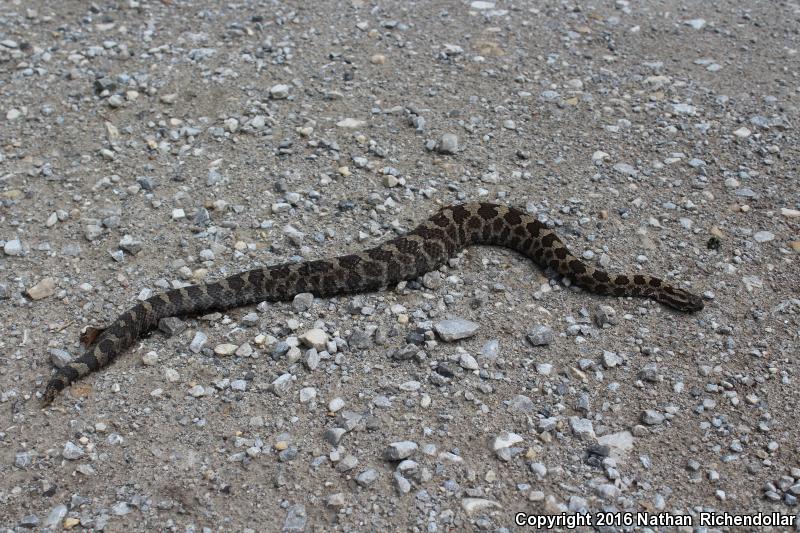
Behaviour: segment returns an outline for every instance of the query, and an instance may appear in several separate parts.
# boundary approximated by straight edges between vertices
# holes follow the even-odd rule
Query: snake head
[[[653,297],[656,301],[674,309],[685,312],[695,312],[704,309],[704,303],[702,298],[686,290],[666,285],[658,289],[655,293]]]

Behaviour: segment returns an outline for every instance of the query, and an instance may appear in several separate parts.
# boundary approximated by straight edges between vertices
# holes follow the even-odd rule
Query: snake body
[[[405,280],[414,279],[436,268],[466,246],[476,244],[497,245],[517,251],[540,265],[570,279],[574,284],[595,294],[619,296],[635,296],[649,298],[680,311],[690,312],[703,309],[703,302],[700,297],[649,275],[613,275],[585,263],[570,253],[562,241],[540,221],[518,209],[489,203],[469,203],[445,207],[408,233],[361,252],[320,260],[282,264],[241,272],[215,282],[193,285],[164,292],[139,303],[123,313],[99,333],[80,358],[61,367],[48,384],[43,396],[43,404],[48,405],[60,391],[79,378],[108,365],[143,334],[152,329],[165,317],[200,314],[212,310],[223,310],[263,301],[286,301],[301,293],[312,293],[318,297],[373,291]]]

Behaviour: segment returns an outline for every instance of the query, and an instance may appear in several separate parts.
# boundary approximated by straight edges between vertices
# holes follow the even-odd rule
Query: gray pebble
[[[439,143],[438,148],[439,152],[445,154],[453,154],[457,153],[458,149],[458,138],[455,134],[449,133],[443,134]]]
[[[403,476],[398,472],[394,472],[393,476],[395,484],[397,491],[401,494],[405,494],[409,493],[411,489],[411,485],[409,481]]]
[[[259,130],[265,127],[266,123],[266,117],[263,115],[256,115],[251,119],[250,124],[253,129]]]
[[[508,407],[513,410],[520,412],[527,413],[531,413],[535,410],[535,405],[531,398],[527,396],[523,395],[515,395],[512,399],[508,401]]]
[[[207,225],[210,221],[210,215],[207,209],[201,206],[196,212],[193,219],[193,223],[198,226],[203,226]]]
[[[21,241],[18,239],[14,239],[6,242],[3,249],[5,254],[11,256],[17,256],[22,255],[23,251],[23,247]]]
[[[594,308],[593,318],[595,323],[598,327],[602,328],[608,325],[614,325],[618,323],[615,309],[607,305],[601,304]]]
[[[189,349],[194,353],[199,353],[202,349],[206,343],[208,339],[207,335],[202,332],[202,331],[197,330],[190,344]]]
[[[342,438],[347,431],[343,428],[337,427],[326,429],[323,437],[330,445],[334,446],[338,446]]]
[[[66,243],[62,248],[62,254],[66,256],[72,257],[76,257],[80,256],[81,252],[81,247],[76,243]]]
[[[62,454],[63,457],[68,460],[75,460],[83,457],[85,453],[82,447],[79,446],[70,441],[65,444]]]
[[[70,353],[66,351],[61,349],[54,348],[49,350],[50,355],[50,359],[53,365],[57,368],[63,368],[67,364],[72,361],[73,357]]]
[[[216,52],[216,48],[204,48],[198,48],[190,49],[186,56],[192,61],[199,62],[209,58],[213,56]]]
[[[289,533],[302,533],[306,530],[307,515],[305,506],[301,504],[297,504],[289,508],[286,518],[283,525],[282,531]]]
[[[599,496],[606,500],[613,501],[619,496],[621,492],[619,488],[612,484],[608,483],[598,485],[596,489]]]
[[[247,341],[237,348],[234,352],[236,356],[241,357],[249,357],[253,355],[254,351],[251,345]]]
[[[613,166],[613,168],[615,171],[621,174],[634,177],[638,176],[638,171],[632,166],[628,164],[624,163],[618,163]]]
[[[47,528],[54,528],[58,526],[66,515],[68,510],[66,505],[60,504],[52,508],[47,517],[42,523],[42,527]]]
[[[343,408],[345,404],[344,400],[340,397],[336,397],[331,400],[328,404],[328,409],[332,412],[337,412]]]
[[[290,86],[283,84],[278,84],[270,87],[270,94],[271,98],[276,99],[285,99],[289,96]]]
[[[377,480],[378,476],[378,472],[374,469],[370,468],[362,472],[356,477],[356,481],[360,486],[365,487],[370,485]]]
[[[400,441],[389,444],[384,453],[385,458],[390,461],[396,461],[405,459],[411,456],[416,451],[418,447],[417,443],[410,441]]]
[[[290,462],[297,458],[298,452],[297,448],[293,447],[289,447],[278,454],[279,460],[282,462]]]
[[[308,370],[315,370],[319,367],[321,357],[318,352],[315,348],[311,348],[306,351],[304,360],[303,362]]]
[[[282,396],[290,390],[293,376],[289,373],[284,373],[273,381],[269,387],[269,390],[278,396]]]
[[[337,423],[347,431],[352,431],[362,423],[364,417],[359,413],[351,411],[342,411],[337,417]]]
[[[15,466],[22,468],[26,468],[32,464],[32,458],[30,452],[25,451],[15,453]]]
[[[602,363],[605,368],[613,368],[622,364],[623,364],[624,360],[621,356],[614,352],[604,350],[602,356]]]
[[[372,399],[373,405],[380,408],[391,408],[391,402],[389,398],[384,395],[379,395]]]
[[[158,329],[170,337],[177,335],[187,329],[186,323],[178,317],[166,317],[159,320]]]
[[[592,421],[588,419],[573,416],[569,418],[569,423],[572,430],[575,435],[583,439],[593,439],[595,435],[593,427]]]
[[[314,297],[312,293],[300,293],[295,296],[292,303],[292,307],[299,312],[306,311],[312,306]]]
[[[37,527],[39,523],[39,518],[35,515],[26,515],[21,519],[19,523],[19,527],[28,528],[32,529]]]
[[[654,383],[658,381],[658,369],[657,364],[653,363],[649,363],[641,369],[638,375],[639,379],[649,382]]]
[[[768,231],[758,231],[753,236],[754,240],[759,243],[763,243],[768,242],[774,240],[775,237],[773,233]]]
[[[692,116],[696,114],[696,108],[690,104],[682,103],[672,104],[673,112],[678,114],[682,114]]]
[[[548,326],[539,324],[534,326],[532,330],[527,335],[528,341],[534,346],[550,345],[554,340],[554,331]]]
[[[341,473],[347,472],[357,467],[359,463],[358,459],[353,455],[347,455],[336,465],[336,470]]]
[[[244,315],[241,319],[241,323],[246,326],[254,326],[258,323],[259,319],[259,315],[255,312],[251,312]]]
[[[462,353],[459,357],[459,363],[461,367],[467,370],[478,370],[479,366],[477,362],[474,357],[466,353]]]
[[[689,20],[683,22],[687,25],[691,26],[693,29],[698,30],[702,29],[706,24],[706,20],[705,20],[701,18],[698,18]]]
[[[208,186],[214,186],[219,184],[225,181],[225,177],[216,170],[216,169],[211,168],[208,173],[206,182]],[[208,130],[211,135],[216,138],[224,137],[225,133],[224,129],[216,127],[210,127]]]
[[[131,509],[127,502],[122,501],[115,503],[111,508],[111,510],[115,516],[123,516],[129,514],[131,511]]]
[[[433,271],[427,273],[423,275],[422,280],[423,286],[431,290],[435,290],[441,287],[443,280],[441,273],[437,271]]]
[[[299,399],[301,403],[307,403],[316,398],[317,392],[315,388],[311,387],[303,387],[299,392]]]
[[[149,191],[153,191],[155,189],[156,183],[154,179],[150,177],[146,176],[138,176],[136,179],[137,183],[141,186],[143,190]]]
[[[531,472],[535,474],[538,478],[544,478],[547,474],[547,468],[543,463],[539,462],[531,462],[529,466]]]
[[[483,346],[481,350],[481,356],[488,359],[496,359],[499,353],[499,342],[497,339],[493,339],[486,342]]]
[[[449,342],[474,336],[477,332],[480,326],[479,324],[465,319],[458,318],[450,320],[444,320],[435,324],[434,328],[438,335],[445,341]]]
[[[142,247],[141,241],[136,240],[130,235],[126,233],[119,242],[119,248],[132,255],[136,255],[141,251]]]
[[[659,425],[663,423],[665,419],[664,415],[656,410],[648,409],[643,412],[641,416],[641,420],[643,424],[650,425]]]
[[[361,350],[367,349],[371,347],[373,343],[370,333],[362,329],[356,327],[351,334],[348,340],[348,344],[349,344],[351,348]]]
[[[347,502],[347,499],[345,494],[341,492],[335,493],[329,496],[326,500],[326,506],[336,508],[345,506]]]

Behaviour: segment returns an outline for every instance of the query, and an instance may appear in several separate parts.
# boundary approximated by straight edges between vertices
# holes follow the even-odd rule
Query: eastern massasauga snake
[[[141,335],[155,327],[163,317],[199,314],[213,309],[223,310],[263,301],[286,301],[301,293],[312,293],[318,297],[373,291],[405,280],[414,279],[436,268],[466,246],[476,244],[496,245],[514,250],[569,279],[576,285],[593,293],[602,295],[646,297],[680,311],[689,312],[701,310],[704,306],[701,298],[683,289],[674,287],[659,278],[647,275],[613,275],[585,263],[570,253],[556,234],[535,218],[515,208],[488,203],[469,203],[446,207],[408,233],[361,252],[327,259],[276,265],[238,273],[216,282],[174,289],[145,300],[123,313],[103,331],[96,330],[83,356],[61,367],[47,385],[42,401],[45,406],[63,389],[79,378],[108,365]]]

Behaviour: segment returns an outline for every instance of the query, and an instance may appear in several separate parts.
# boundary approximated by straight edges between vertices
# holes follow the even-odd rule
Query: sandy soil
[[[800,7],[792,2],[543,2],[395,1],[306,2],[141,0],[0,1],[0,396],[0,530],[211,531],[507,531],[517,529],[515,513],[569,517],[588,512],[594,522],[580,531],[726,531],[701,519],[759,512],[797,522],[800,491],[800,432],[797,426],[799,314],[798,62]],[[651,272],[705,296],[705,310],[684,315],[643,300],[598,297],[572,288],[509,250],[475,247],[423,278],[373,294],[260,305],[180,320],[144,338],[109,367],[80,381],[43,411],[37,399],[56,365],[80,355],[79,334],[86,325],[105,325],[138,300],[163,290],[269,264],[337,255],[401,234],[445,204],[479,199],[520,206],[551,224],[575,253],[614,272]],[[449,318],[469,337],[448,342],[434,331]],[[616,523],[599,526],[602,511]],[[799,531],[789,524],[771,531]]]

